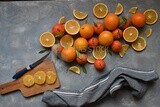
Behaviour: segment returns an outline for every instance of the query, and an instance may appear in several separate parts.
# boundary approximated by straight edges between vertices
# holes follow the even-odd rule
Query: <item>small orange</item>
[[[146,16],[142,13],[136,13],[132,15],[131,20],[132,24],[136,27],[143,27],[145,25],[146,21]]]
[[[104,19],[104,21],[105,27],[109,30],[113,30],[117,28],[120,22],[120,20],[118,16],[113,13],[109,13]]]
[[[112,43],[114,39],[113,34],[109,31],[104,31],[99,35],[98,39],[100,44],[104,46],[110,46]]]
[[[81,37],[80,37],[76,39],[74,43],[74,46],[77,51],[84,52],[86,51],[88,47],[88,43],[86,39]]]
[[[68,47],[63,49],[61,53],[61,56],[64,61],[68,62],[72,62],[76,57],[76,51],[73,47],[69,46]]]
[[[102,59],[97,59],[96,61],[95,59],[94,66],[95,68],[100,71],[104,69],[106,65],[105,61]]]
[[[82,37],[87,39],[92,37],[94,32],[94,30],[92,26],[93,25],[87,24],[83,24],[80,29],[80,34]]]

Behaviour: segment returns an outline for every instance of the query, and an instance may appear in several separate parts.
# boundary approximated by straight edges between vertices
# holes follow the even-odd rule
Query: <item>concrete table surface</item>
[[[47,31],[51,31],[51,26],[58,21],[61,16],[66,16],[67,20],[74,18],[72,14],[72,9],[79,9],[88,13],[88,22],[93,24],[93,21],[97,20],[92,13],[92,9],[95,3],[100,2],[106,3],[109,8],[109,12],[114,12],[117,4],[119,1],[124,6],[124,10],[122,15],[130,17],[128,11],[131,7],[136,6],[138,7],[138,11],[142,12],[149,8],[155,9],[159,15],[160,5],[159,7],[160,1],[158,0],[144,0],[146,1],[138,0],[111,0],[113,1],[105,0],[67,0],[69,1],[61,0],[56,0],[52,1],[18,1],[0,2],[0,84],[2,84],[11,81],[16,69],[21,66],[23,66],[31,63],[43,56],[45,54],[38,54],[39,51],[43,49],[39,42],[39,37],[43,32]],[[118,54],[107,55],[106,59],[107,67],[105,71],[101,73],[97,72],[92,65],[86,63],[86,67],[88,70],[88,74],[81,73],[81,75],[77,75],[71,72],[65,72],[68,67],[69,66],[60,60],[56,60],[55,64],[61,83],[61,88],[66,89],[74,90],[78,90],[83,88],[93,81],[93,79],[101,75],[118,66],[127,67],[136,69],[147,70],[156,70],[160,75],[160,53],[160,37],[159,33],[160,25],[159,19],[158,22],[152,26],[146,25],[143,30],[147,28],[153,28],[153,33],[150,38],[146,38],[144,32],[140,34],[146,39],[147,43],[147,48],[142,52],[136,52],[130,47],[126,54],[124,58],[120,58]],[[89,105],[89,107],[117,107],[159,107],[160,103],[160,79],[153,84],[148,86],[150,86],[147,92],[143,98],[138,100],[131,95],[131,91],[125,88],[121,90],[116,92],[113,96],[107,96],[101,101],[92,105]],[[42,94],[29,98],[24,98],[19,91],[17,91],[12,93],[4,95],[0,95],[0,107],[49,107],[41,101],[42,97]],[[81,21],[80,24],[84,23],[84,21]]]

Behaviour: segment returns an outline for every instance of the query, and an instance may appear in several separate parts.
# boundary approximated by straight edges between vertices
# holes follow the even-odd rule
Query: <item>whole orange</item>
[[[113,34],[109,31],[104,31],[99,35],[98,39],[100,44],[104,46],[110,46],[112,43],[114,39]]]
[[[80,37],[76,39],[74,43],[74,46],[76,50],[82,52],[86,52],[86,51],[88,47],[88,43],[86,39],[82,37]]]
[[[99,38],[93,37],[88,40],[88,44],[90,48],[96,48],[94,47],[98,46],[99,43],[98,39]]]
[[[118,16],[113,13],[109,13],[104,19],[104,21],[105,27],[109,30],[113,30],[117,28],[120,22],[120,20]]]
[[[76,57],[76,52],[74,48],[70,46],[68,46],[68,47],[63,49],[61,53],[61,57],[64,61],[68,62],[72,62]]]
[[[97,59],[96,61],[95,59],[94,66],[97,70],[103,70],[104,69],[106,65],[105,61],[101,59]]]
[[[84,53],[80,53],[80,55],[76,57],[76,61],[80,64],[82,65],[83,64],[87,63],[87,55]]]
[[[120,52],[122,48],[122,43],[118,40],[116,40],[112,43],[111,48],[113,52]]]
[[[146,21],[146,16],[142,13],[136,13],[132,15],[131,20],[132,24],[136,27],[143,27],[145,25]]]
[[[80,29],[80,34],[82,37],[87,39],[92,37],[94,32],[94,30],[92,26],[93,25],[87,24],[83,24]]]

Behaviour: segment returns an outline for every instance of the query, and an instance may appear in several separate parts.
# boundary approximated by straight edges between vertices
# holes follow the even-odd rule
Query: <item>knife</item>
[[[23,69],[17,72],[12,78],[14,79],[18,79],[19,78],[28,71],[34,68],[42,62],[43,62],[43,61],[50,53],[51,52],[48,53],[40,59],[35,62],[34,63],[29,65]]]

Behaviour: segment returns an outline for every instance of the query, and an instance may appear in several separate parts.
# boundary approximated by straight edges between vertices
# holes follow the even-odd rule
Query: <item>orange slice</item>
[[[134,42],[138,37],[139,33],[137,29],[138,28],[136,28],[132,26],[131,26],[127,28],[123,31],[123,37],[126,42]]]
[[[138,7],[132,7],[129,9],[129,13],[133,14],[137,12]]]
[[[156,11],[153,9],[147,9],[144,13],[146,17],[146,23],[150,25],[156,23],[158,19],[158,15]]]
[[[116,7],[115,15],[116,13],[116,15],[120,15],[123,11],[123,7],[121,3],[118,3]]]
[[[71,71],[77,74],[80,74],[80,68],[76,66],[72,66],[68,69]]]
[[[60,18],[58,22],[61,24],[64,24],[66,22],[66,18],[67,17],[63,16],[61,17]]]
[[[48,71],[46,74],[46,83],[50,85],[50,84],[54,84],[56,82],[57,76],[53,71]]]
[[[73,45],[73,41],[74,41],[72,36],[68,35],[63,36],[60,40],[60,43],[62,47],[67,48],[65,47],[72,46]]]
[[[100,18],[104,18],[108,13],[108,8],[106,4],[102,3],[98,3],[94,5],[93,10],[93,14],[96,16],[94,17]]]
[[[55,43],[55,38],[53,34],[49,32],[45,32],[41,35],[39,41],[40,39],[40,44],[45,47],[52,47]]]
[[[142,37],[138,37],[136,41],[131,44],[132,48],[136,51],[141,51],[145,49],[146,47],[146,40]]]
[[[34,75],[34,80],[36,84],[41,85],[45,83],[46,79],[46,73],[43,71],[37,71]]]
[[[122,47],[121,51],[119,53],[120,57],[122,57],[123,58],[127,51],[129,47],[129,45],[127,44],[123,44]]]
[[[152,30],[153,29],[149,28],[145,30],[145,33],[147,37],[150,37],[152,33]]]
[[[88,62],[92,64],[94,63],[96,59],[92,56],[88,56],[87,59]]]
[[[67,33],[71,35],[75,35],[79,32],[80,28],[79,22],[75,20],[68,20],[65,24],[65,29]]]
[[[34,79],[32,75],[25,75],[23,78],[23,83],[25,86],[30,87],[34,85]]]
[[[85,18],[89,15],[85,12],[84,12],[77,10],[74,9],[73,12],[74,17],[80,20],[86,19]]]
[[[92,53],[94,58],[97,59],[104,59],[106,56],[106,47],[104,46],[100,46],[102,45],[98,46],[95,48],[94,48]]]

